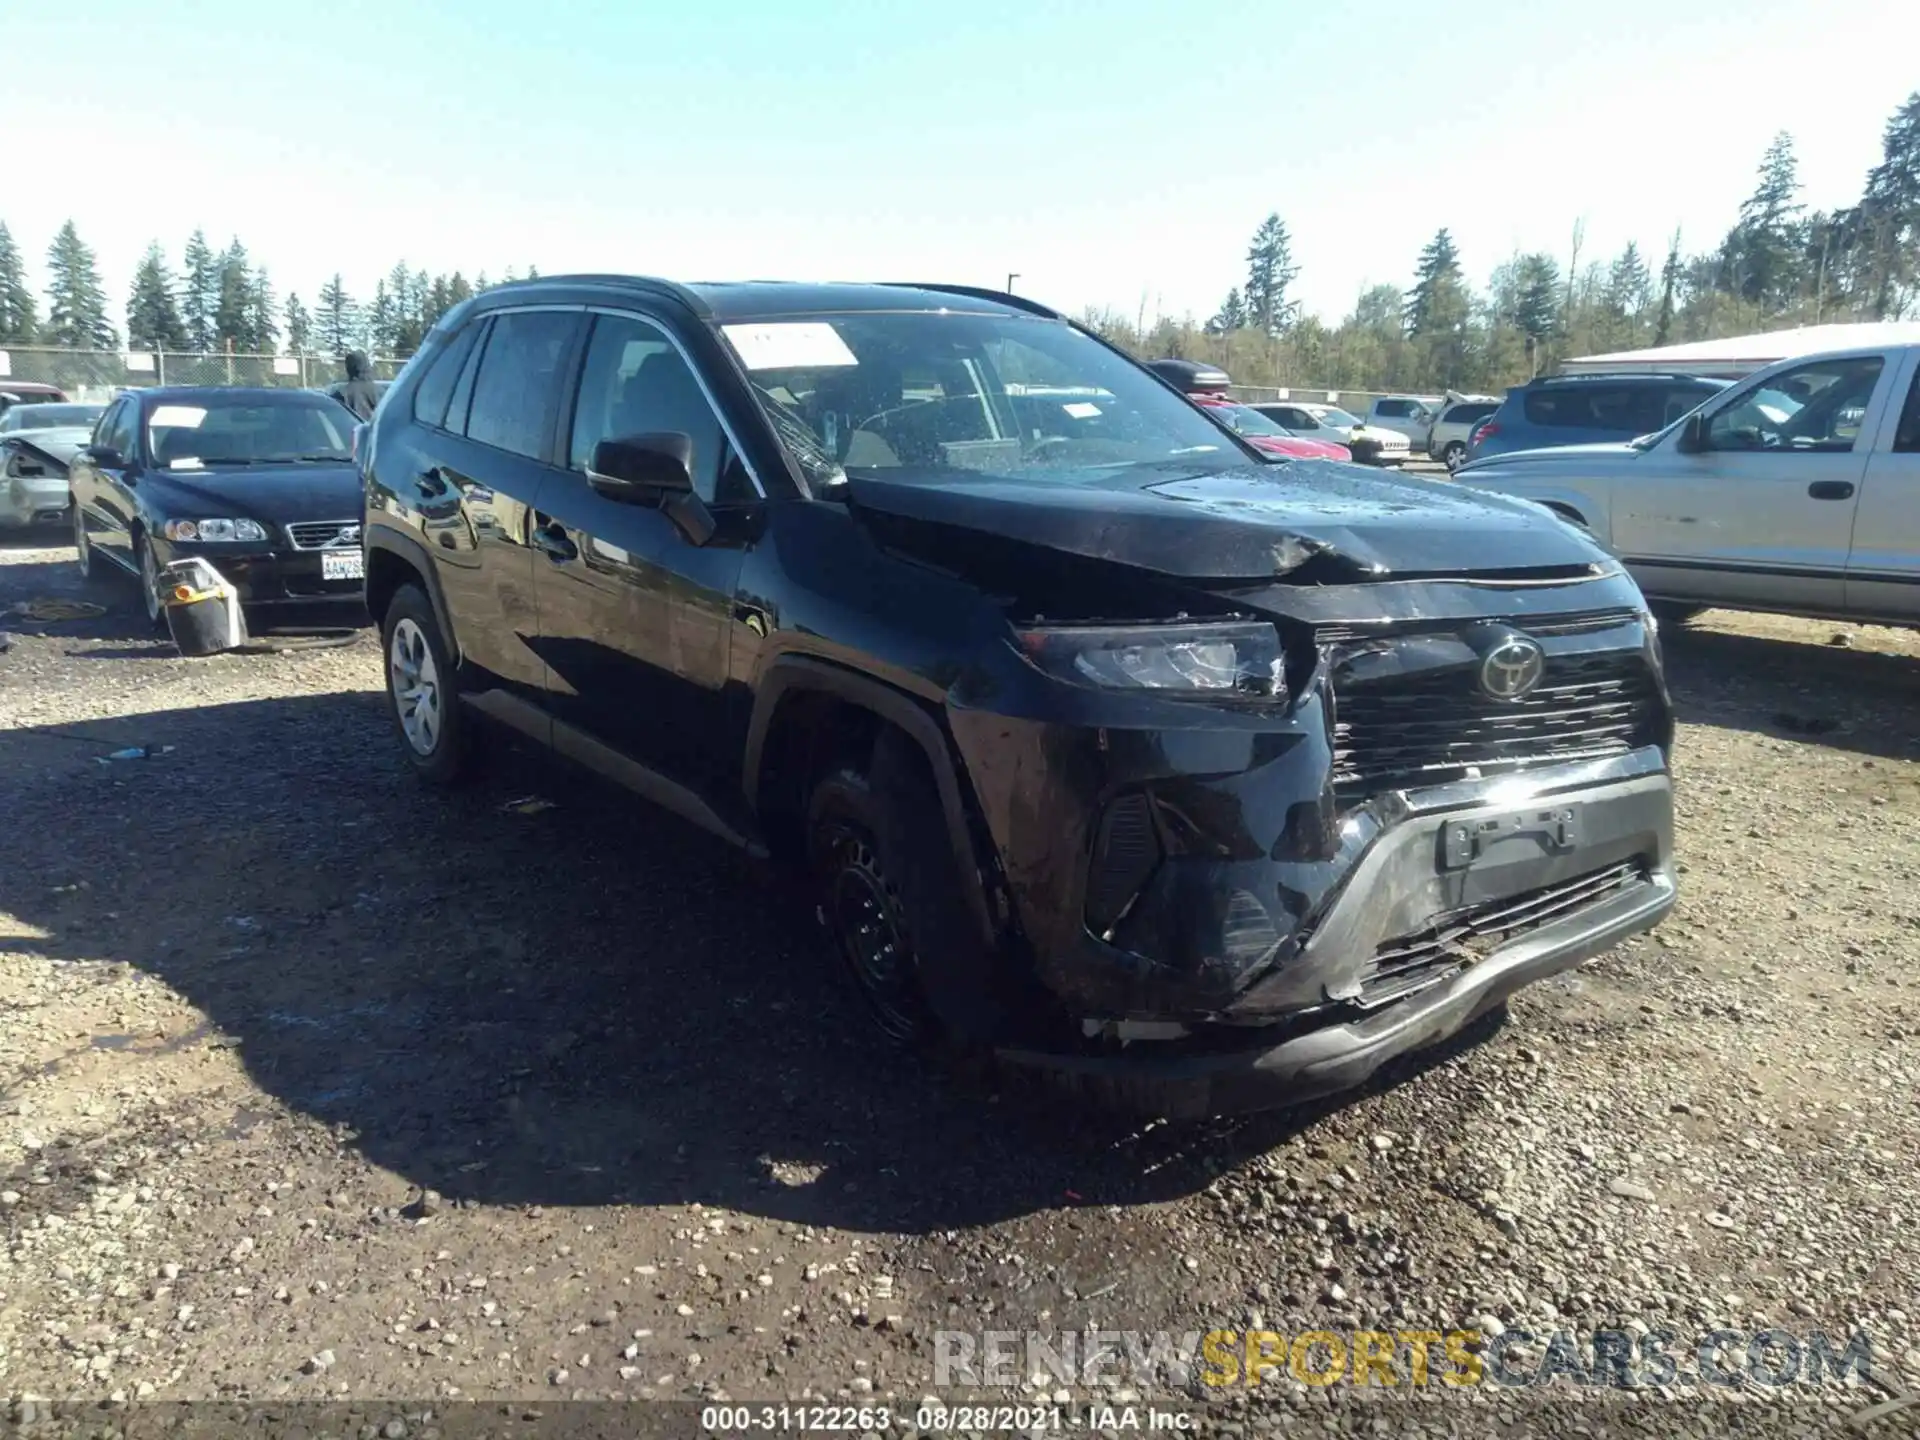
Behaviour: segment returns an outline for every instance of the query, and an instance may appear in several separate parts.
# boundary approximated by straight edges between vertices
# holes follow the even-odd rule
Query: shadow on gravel
[[[930,1074],[868,1045],[803,909],[716,842],[582,775],[515,749],[499,749],[480,787],[449,799],[428,793],[403,769],[378,693],[345,693],[158,712],[84,727],[117,743],[175,746],[155,759],[104,764],[60,731],[0,732],[0,776],[12,822],[0,829],[0,906],[38,937],[7,942],[65,962],[124,961],[156,975],[192,1003],[238,1052],[255,1084],[283,1105],[326,1122],[372,1162],[452,1199],[492,1204],[712,1203],[781,1220],[862,1230],[926,1233],[1078,1204],[1129,1204],[1186,1195],[1333,1107],[1194,1128],[1111,1124],[1048,1092],[994,1093]],[[160,1037],[94,1036],[94,1048],[149,1049]],[[533,791],[555,805],[535,815],[502,808]],[[1424,1061],[1428,1066],[1481,1039],[1494,1022]]]
[[[1880,758],[1920,760],[1920,657],[1805,643],[1703,629],[1670,626],[1661,631],[1669,681],[1681,721],[1822,744]]]

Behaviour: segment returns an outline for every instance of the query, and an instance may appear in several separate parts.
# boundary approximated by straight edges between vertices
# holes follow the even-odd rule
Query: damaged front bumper
[[[1178,1026],[1175,1039],[1130,1041],[1100,1054],[1004,1049],[1001,1057],[1014,1067],[1049,1072],[1124,1108],[1180,1119],[1276,1107],[1359,1086],[1390,1060],[1444,1040],[1527,984],[1565,970],[1656,924],[1674,905],[1671,789],[1659,750],[1531,772],[1525,782],[1476,782],[1407,794],[1399,823],[1380,831],[1341,893],[1294,956],[1244,992],[1239,1005],[1216,1023]]]
[[[1284,715],[1252,716],[1162,702],[1079,701],[997,686],[992,709],[950,705],[948,717],[1000,864],[1000,884],[1039,980],[1074,1034],[1010,1038],[1000,1047],[1010,1062],[1099,1085],[1130,1107],[1180,1115],[1274,1106],[1358,1084],[1389,1059],[1443,1039],[1526,983],[1571,966],[1656,923],[1673,904],[1671,717],[1655,632],[1642,609],[1608,607],[1367,631],[1316,623],[1321,662]],[[1516,629],[1537,641],[1547,677],[1524,703],[1496,701],[1473,687],[1473,660]]]

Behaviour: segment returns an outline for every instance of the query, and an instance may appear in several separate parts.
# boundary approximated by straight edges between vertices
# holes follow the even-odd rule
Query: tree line
[[[1791,135],[1779,133],[1761,158],[1755,185],[1727,231],[1711,247],[1689,254],[1676,232],[1657,265],[1633,243],[1606,260],[1585,255],[1583,226],[1575,224],[1565,256],[1535,251],[1496,264],[1483,291],[1471,288],[1451,232],[1441,228],[1418,254],[1409,286],[1372,285],[1336,326],[1303,314],[1291,291],[1299,275],[1287,226],[1277,211],[1261,222],[1246,251],[1246,278],[1205,322],[1092,310],[1083,319],[1138,354],[1208,360],[1251,384],[1322,384],[1346,388],[1489,390],[1538,374],[1561,358],[1828,321],[1900,318],[1920,311],[1920,91],[1915,91],[1884,126],[1881,160],[1869,170],[1857,201],[1829,212],[1805,209]],[[149,247],[134,276],[124,313],[128,349],[339,356],[354,347],[400,358],[411,354],[440,315],[490,281],[396,266],[364,300],[350,295],[337,273],[321,286],[310,309],[297,293],[278,300],[268,275],[236,238],[219,252],[196,230],[174,270],[158,242]],[[121,345],[93,254],[69,220],[52,241],[44,319],[9,229],[0,221],[0,344],[111,350]]]
[[[1901,319],[1920,312],[1920,97],[1918,90],[1898,108],[1883,130],[1881,159],[1869,170],[1857,201],[1831,212],[1804,207],[1792,136],[1782,132],[1762,156],[1753,190],[1726,232],[1709,248],[1689,253],[1677,232],[1656,260],[1631,242],[1617,255],[1598,260],[1584,253],[1583,225],[1573,227],[1565,257],[1543,252],[1517,254],[1495,266],[1483,291],[1472,290],[1450,230],[1438,230],[1415,259],[1409,286],[1372,285],[1336,326],[1302,314],[1290,291],[1298,276],[1289,230],[1278,212],[1265,218],[1248,244],[1245,277],[1209,320],[1135,317],[1104,308],[1086,312],[1084,321],[1137,354],[1202,360],[1223,367],[1239,382],[1260,385],[1313,384],[1359,389],[1492,391],[1543,372],[1559,359],[1827,322]]]
[[[463,273],[433,274],[398,263],[364,302],[351,295],[337,272],[320,287],[311,309],[296,292],[278,299],[266,268],[255,263],[237,237],[217,252],[197,229],[185,245],[177,271],[158,241],[151,244],[135,270],[124,312],[125,349],[136,351],[340,356],[357,347],[384,356],[410,356],[442,314],[491,283],[484,272],[470,282]],[[46,256],[49,279],[44,317],[25,276],[23,258],[7,224],[0,220],[0,344],[88,350],[120,350],[122,330],[113,323],[95,255],[69,219],[57,233]]]

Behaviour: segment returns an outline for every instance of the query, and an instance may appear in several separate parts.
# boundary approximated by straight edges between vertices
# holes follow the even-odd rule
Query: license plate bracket
[[[321,574],[323,580],[364,579],[364,562],[362,552],[358,548],[321,552]]]
[[[1580,843],[1580,805],[1558,804],[1448,822],[1442,832],[1441,867],[1449,870],[1464,869],[1487,857],[1492,850],[1516,842],[1531,842],[1551,853],[1571,850]]]

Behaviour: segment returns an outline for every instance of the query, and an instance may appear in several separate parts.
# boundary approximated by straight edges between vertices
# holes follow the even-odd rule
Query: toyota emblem
[[[1535,689],[1544,674],[1545,656],[1539,644],[1524,635],[1510,635],[1484,654],[1478,680],[1484,693],[1497,700],[1514,701],[1522,699]]]

